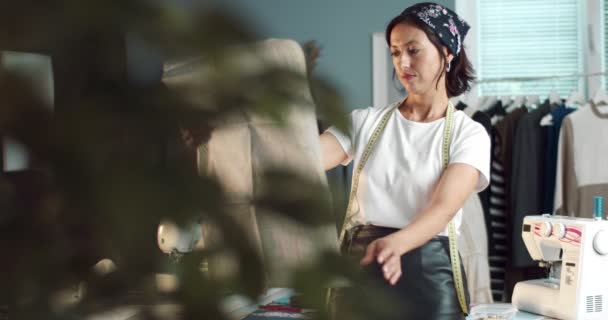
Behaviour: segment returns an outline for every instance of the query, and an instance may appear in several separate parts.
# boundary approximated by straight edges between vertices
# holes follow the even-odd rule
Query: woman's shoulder
[[[462,136],[467,136],[478,135],[482,134],[487,135],[487,131],[485,129],[482,124],[474,120],[462,111],[456,111],[454,114],[454,125],[456,133]]]
[[[365,108],[360,108],[352,110],[351,117],[356,121],[373,120],[384,115],[386,111],[395,107],[399,102],[395,102],[390,104],[382,106],[369,106]]]

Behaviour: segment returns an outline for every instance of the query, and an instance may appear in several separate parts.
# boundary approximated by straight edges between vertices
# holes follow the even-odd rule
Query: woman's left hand
[[[381,265],[384,277],[391,285],[395,285],[401,276],[402,275],[401,262],[401,257],[403,254],[397,234],[390,234],[392,235],[377,239],[367,246],[366,253],[361,262],[362,265],[368,265],[375,260]]]

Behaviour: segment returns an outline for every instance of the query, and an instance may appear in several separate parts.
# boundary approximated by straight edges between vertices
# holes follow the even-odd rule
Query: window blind
[[[520,77],[537,77],[574,74],[583,72],[582,49],[582,34],[579,21],[580,4],[576,0],[477,0],[479,27],[477,31],[479,36],[479,61],[477,73],[479,80],[490,79]],[[496,82],[480,84],[480,95],[547,95],[551,90],[555,90],[565,98],[573,89],[581,90],[582,81],[577,78],[566,78],[527,82]]]

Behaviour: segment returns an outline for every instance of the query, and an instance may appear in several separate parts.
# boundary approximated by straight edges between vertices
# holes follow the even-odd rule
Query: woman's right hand
[[[366,266],[376,261],[382,268],[383,275],[386,281],[393,285],[395,285],[402,275],[401,261],[401,257],[404,253],[400,245],[401,241],[398,233],[394,233],[385,237],[377,239],[372,242],[367,246],[365,256],[361,259],[360,264]]]
[[[321,159],[324,170],[329,170],[333,168],[347,160],[348,156],[334,135],[328,132],[324,132],[324,133],[320,135],[321,155]]]

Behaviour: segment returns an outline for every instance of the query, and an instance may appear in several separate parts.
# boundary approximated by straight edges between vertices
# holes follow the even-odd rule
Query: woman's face
[[[443,67],[440,55],[440,53],[427,37],[423,30],[409,24],[400,23],[393,28],[390,35],[390,48],[394,67],[398,78],[409,94],[423,95],[431,90],[435,90],[439,73]],[[439,82],[438,90],[445,86],[444,80]],[[447,54],[446,48],[442,54]],[[450,54],[448,61],[452,58]]]

